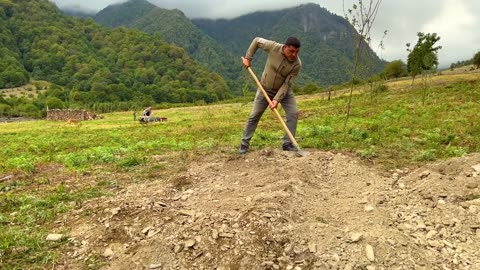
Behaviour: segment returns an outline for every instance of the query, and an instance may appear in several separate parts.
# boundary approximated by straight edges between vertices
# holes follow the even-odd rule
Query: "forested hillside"
[[[323,85],[329,85],[342,83],[351,79],[351,72],[354,59],[354,40],[359,36],[352,29],[345,19],[332,13],[316,4],[305,4],[298,7],[276,11],[253,13],[229,20],[222,19],[218,20],[200,19],[192,20],[194,24],[216,40],[223,46],[230,49],[236,55],[243,55],[251,41],[254,37],[259,36],[283,42],[290,35],[296,36],[303,42],[300,54],[303,64],[300,80],[304,82],[313,81]],[[364,56],[364,67],[371,67],[370,72],[365,72],[362,76],[367,77],[384,69],[385,62],[380,60],[367,44],[362,45],[368,47]],[[263,63],[262,56],[253,64],[256,69],[261,69]]]
[[[183,49],[169,44],[157,35],[150,35],[137,30],[123,28],[109,29],[99,25],[91,19],[83,20],[63,15],[54,4],[46,0],[0,0],[0,88],[23,85],[32,79],[49,81],[57,85],[54,90],[46,93],[70,104],[75,103],[79,106],[90,106],[94,103],[115,102],[136,102],[140,104],[150,104],[164,102],[194,102],[198,100],[209,102],[225,99],[230,96],[227,85],[220,75],[210,72],[204,67],[193,60]],[[44,104],[45,100],[37,100],[34,105],[40,110]],[[15,106],[11,100],[9,106]]]
[[[54,85],[31,100],[4,96],[0,99],[0,114],[7,112],[11,115],[38,115],[46,107],[87,108],[100,104],[114,104],[117,109],[125,109],[163,102],[177,103],[212,102],[243,94],[247,82],[253,87],[252,81],[242,69],[239,57],[244,54],[252,39],[259,36],[283,42],[289,35],[296,35],[302,42],[301,56],[303,68],[295,87],[314,83],[324,86],[346,82],[351,79],[354,40],[357,36],[346,20],[327,11],[316,4],[308,4],[293,8],[269,12],[257,12],[230,20],[188,19],[180,10],[168,10],[157,7],[144,0],[134,0],[108,7],[96,15],[95,19],[114,29],[101,26],[92,19],[82,19],[65,15],[52,3],[46,0],[0,0],[0,89],[19,86],[38,80],[50,82]],[[368,48],[367,66],[373,67],[363,77],[367,77],[382,69],[384,63]],[[258,74],[263,67],[264,53],[258,52],[253,63]],[[34,85],[32,89],[40,89]]]
[[[245,79],[241,77],[239,57],[243,55],[254,37],[259,36],[282,42],[290,35],[299,37],[303,43],[300,55],[304,65],[301,73],[296,83],[302,85],[313,82],[324,86],[343,83],[351,79],[351,74],[354,58],[354,43],[358,35],[344,18],[333,14],[316,4],[307,4],[292,8],[275,11],[257,12],[228,20],[194,19],[190,20],[179,10],[167,10],[153,5],[145,0],[131,0],[124,3],[110,6],[99,12],[95,17],[96,21],[106,26],[113,27],[123,26],[136,28],[149,33],[158,33],[162,38],[183,48],[197,60],[206,64],[211,70],[221,73],[238,94]],[[364,67],[368,67],[368,72],[364,72],[363,77],[368,77],[384,68],[385,62],[380,60],[365,42]],[[259,52],[253,68],[260,72],[263,66],[265,55]]]
[[[232,91],[239,93],[240,89],[238,82],[239,75],[241,74],[241,66],[237,58],[221,45],[195,26],[180,10],[168,10],[157,7],[145,0],[131,0],[124,3],[109,6],[97,13],[94,18],[97,23],[113,28],[122,26],[131,28],[135,28],[151,34],[157,34],[166,41],[180,47],[184,48],[191,57],[204,64],[212,71],[217,72],[227,81]]]

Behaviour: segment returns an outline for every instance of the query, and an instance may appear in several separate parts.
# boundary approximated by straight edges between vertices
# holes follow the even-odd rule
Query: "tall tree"
[[[412,76],[412,89],[414,81],[416,75],[421,74],[425,71],[429,71],[424,79],[424,83],[422,99],[422,103],[424,106],[427,93],[427,84],[429,75],[431,75],[431,71],[435,69],[438,65],[438,59],[437,52],[443,47],[439,46],[434,47],[435,43],[439,41],[440,37],[435,33],[431,34],[429,33],[425,34],[421,32],[417,33],[418,39],[417,43],[413,49],[410,49],[410,43],[407,44],[407,51],[409,51],[407,67],[409,71]]]
[[[346,116],[344,122],[344,130],[346,129],[347,123],[350,115],[354,84],[357,80],[359,76],[359,68],[361,60],[365,53],[368,53],[367,46],[371,41],[370,34],[371,28],[372,28],[382,0],[372,0],[366,1],[358,0],[358,4],[353,4],[352,9],[349,9],[345,16],[347,21],[348,21],[353,29],[358,32],[357,40],[354,39],[354,56],[353,67],[350,91],[347,106]]]
[[[403,76],[407,74],[407,71],[405,67],[407,65],[401,60],[396,60],[394,61],[393,61],[388,64],[387,65],[383,72],[387,78],[398,78]]]
[[[476,53],[473,58],[473,63],[477,69],[480,68],[480,51]]]
[[[414,49],[410,48],[411,44],[409,43],[406,44],[408,53],[409,52],[407,64],[407,69],[412,77],[412,86],[416,76],[423,73],[423,71],[435,69],[438,65],[438,59],[437,52],[443,47],[439,46],[434,47],[435,43],[439,41],[441,37],[434,33],[429,33],[425,34],[421,32],[417,32],[418,40],[416,44],[413,48]]]

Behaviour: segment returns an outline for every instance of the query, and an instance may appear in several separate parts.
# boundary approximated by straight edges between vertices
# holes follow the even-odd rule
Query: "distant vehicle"
[[[163,122],[167,121],[167,119],[166,117],[162,117],[144,116],[140,116],[139,118],[139,122],[142,124],[146,124],[154,122]]]

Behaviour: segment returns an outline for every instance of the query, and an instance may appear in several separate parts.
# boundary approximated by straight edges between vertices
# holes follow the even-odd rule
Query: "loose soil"
[[[354,157],[339,153],[312,151],[308,157],[297,157],[294,153],[268,149],[242,155],[214,154],[186,162],[184,170],[150,181],[131,185],[111,197],[105,197],[86,202],[77,210],[57,221],[68,228],[69,245],[64,260],[58,269],[294,269],[480,269],[480,153],[440,162],[416,169],[401,169],[385,172]]]

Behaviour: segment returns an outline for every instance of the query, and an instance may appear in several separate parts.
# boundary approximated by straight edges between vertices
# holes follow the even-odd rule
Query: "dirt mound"
[[[190,163],[186,172],[150,183],[133,185],[117,196],[90,201],[66,219],[70,232],[71,249],[66,255],[65,265],[76,269],[83,265],[93,268],[103,262],[103,269],[350,269],[480,269],[480,155],[473,155],[428,166],[414,171],[398,170],[385,177],[385,173],[368,166],[349,156],[327,152],[312,152],[308,157],[300,158],[291,153],[274,150],[265,150],[241,156],[221,155],[212,156]]]

